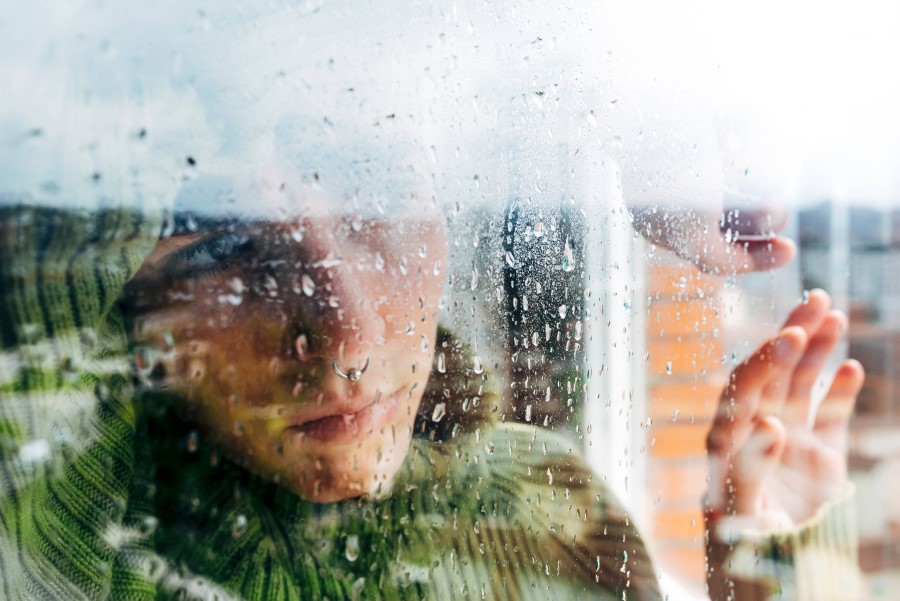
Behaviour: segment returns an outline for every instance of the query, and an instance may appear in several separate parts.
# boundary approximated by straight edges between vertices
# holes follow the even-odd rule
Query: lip
[[[317,419],[307,420],[288,426],[284,431],[297,434],[320,443],[337,444],[349,444],[363,440],[373,433],[378,431],[393,420],[400,405],[400,396],[399,391],[387,396],[377,394],[374,400],[354,412],[329,415]]]

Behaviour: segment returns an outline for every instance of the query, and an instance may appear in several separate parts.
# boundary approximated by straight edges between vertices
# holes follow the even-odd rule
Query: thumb
[[[730,476],[732,489],[732,507],[736,515],[756,515],[761,508],[761,493],[765,484],[771,477],[775,470],[779,466],[786,442],[786,434],[783,424],[775,417],[769,416],[758,421],[754,429],[744,445],[735,455]]]

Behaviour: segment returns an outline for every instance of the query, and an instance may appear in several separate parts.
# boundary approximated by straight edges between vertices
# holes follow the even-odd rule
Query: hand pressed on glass
[[[831,300],[827,292],[816,290],[790,314],[779,334],[764,344],[731,374],[707,439],[710,464],[710,478],[706,512],[715,537],[746,530],[785,530],[795,527],[814,516],[823,505],[840,497],[847,488],[847,425],[864,378],[862,366],[855,360],[845,361],[838,370],[829,391],[811,419],[810,408],[812,389],[829,355],[834,349],[847,327],[847,318],[843,313],[830,309]]]
[[[729,274],[773,270],[784,266],[792,260],[796,252],[796,247],[790,239],[777,235],[786,225],[786,215],[783,211],[763,210],[748,211],[728,210],[712,210],[704,211],[681,207],[652,206],[632,208],[635,229],[651,242],[671,251],[678,256],[691,262],[704,271],[714,274]]]

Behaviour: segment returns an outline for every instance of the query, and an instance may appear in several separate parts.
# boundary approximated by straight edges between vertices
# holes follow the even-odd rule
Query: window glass
[[[0,51],[0,447],[0,597],[11,599],[888,599],[898,580],[896,474],[900,461],[895,353],[900,317],[897,283],[900,83],[887,66],[900,13],[876,2],[851,8],[672,6],[660,2],[577,4],[462,2],[166,2],[5,6]]]

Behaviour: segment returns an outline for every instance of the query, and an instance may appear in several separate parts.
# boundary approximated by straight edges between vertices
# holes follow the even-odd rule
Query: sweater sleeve
[[[0,206],[0,507],[0,597],[7,599],[57,598],[74,599],[107,599],[115,584],[133,580],[122,572],[120,552],[134,536],[126,518],[133,473],[134,412],[124,329],[113,302],[156,241],[160,224],[134,208],[111,208],[87,211],[27,206]],[[132,594],[117,598],[141,598]]]
[[[806,601],[845,601],[861,598],[862,584],[858,563],[858,539],[854,491],[851,485],[842,497],[822,507],[816,515],[795,530],[784,532],[764,532],[748,530],[730,536],[724,528],[708,525],[708,583],[711,600],[759,601],[780,599]]]

